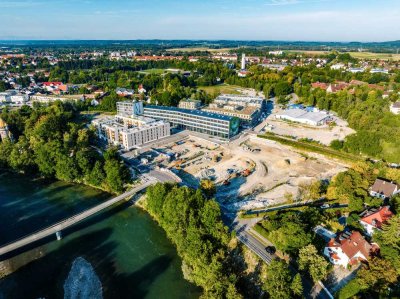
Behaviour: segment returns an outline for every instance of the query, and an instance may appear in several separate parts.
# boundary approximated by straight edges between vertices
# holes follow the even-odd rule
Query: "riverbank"
[[[166,237],[165,233],[150,216],[148,213],[138,208],[126,208],[125,204],[103,212],[65,232],[61,241],[56,241],[55,237],[44,242],[32,249],[28,250],[3,263],[10,270],[7,276],[0,279],[0,298],[24,299],[28,298],[64,298],[64,286],[76,258],[82,257],[92,266],[102,285],[103,298],[140,298],[155,299],[160,298],[173,299],[177,298],[188,299],[197,299],[201,291],[183,278],[181,267],[182,263],[173,245]],[[49,184],[40,183],[29,180],[24,176],[3,176],[0,182],[0,215],[4,223],[0,228],[0,234],[8,239],[15,239],[20,233],[24,235],[54,222],[59,217],[64,218],[107,199],[109,195],[85,186],[56,182]]]

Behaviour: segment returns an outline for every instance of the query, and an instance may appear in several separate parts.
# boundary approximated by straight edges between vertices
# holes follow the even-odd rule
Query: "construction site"
[[[231,211],[246,210],[267,207],[292,200],[299,200],[300,188],[317,180],[328,180],[338,173],[346,169],[346,165],[336,161],[317,154],[308,153],[307,155],[270,140],[259,138],[251,134],[246,134],[228,143],[216,143],[202,138],[189,135],[178,141],[172,142],[144,153],[139,157],[142,165],[167,169],[181,178],[184,184],[194,188],[198,187],[201,179],[210,179],[215,185],[217,190],[216,198],[226,209]]]

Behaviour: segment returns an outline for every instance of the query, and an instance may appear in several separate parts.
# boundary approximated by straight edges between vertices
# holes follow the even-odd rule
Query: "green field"
[[[165,72],[169,72],[165,69],[159,69],[153,68],[155,69],[151,69],[139,71],[137,72],[144,74],[163,74]]]
[[[400,59],[400,54],[382,53],[362,52],[347,52],[353,57],[359,59],[373,59],[390,60],[399,61]],[[294,50],[289,50],[286,52],[297,53],[303,53],[309,55],[326,55],[330,53],[331,52],[325,51],[320,51]]]
[[[209,52],[218,53],[227,52],[231,50],[233,50],[236,48],[226,48],[214,49],[206,47],[190,47],[186,48],[179,48],[167,49],[167,51],[174,52],[204,52],[208,51]]]
[[[354,58],[363,59],[373,59],[390,60],[399,61],[400,59],[400,54],[382,53],[361,52],[350,52],[350,55],[354,57]]]
[[[219,85],[211,86],[206,86],[200,87],[197,89],[204,90],[206,93],[211,94],[221,93],[236,94],[242,94],[236,90],[242,88],[242,87],[234,85],[222,84]]]

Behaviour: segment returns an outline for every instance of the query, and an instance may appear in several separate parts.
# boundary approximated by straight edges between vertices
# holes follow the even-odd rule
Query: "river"
[[[70,271],[74,261],[87,261],[88,266],[101,284],[102,298],[199,298],[200,290],[183,278],[180,260],[173,245],[167,238],[164,232],[151,218],[147,213],[135,207],[122,206],[101,214],[64,233],[63,239],[57,242],[53,236],[38,246],[15,256],[2,263],[3,269],[13,272],[0,280],[0,299],[33,298],[64,298],[64,287],[69,288],[69,280],[80,271]],[[107,199],[110,195],[85,186],[57,182],[49,183],[34,180],[11,174],[0,174],[0,244],[4,244],[92,206]],[[84,281],[80,276],[75,279]]]

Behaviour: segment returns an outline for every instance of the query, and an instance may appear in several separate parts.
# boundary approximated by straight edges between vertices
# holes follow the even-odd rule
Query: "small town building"
[[[349,265],[355,265],[363,261],[367,261],[375,251],[376,253],[379,249],[379,246],[374,243],[371,244],[365,240],[363,236],[357,231],[349,232],[351,231],[346,231],[339,234],[334,238],[330,239],[330,240],[326,245],[324,249],[324,254],[329,260],[332,264],[341,266],[346,267]]]
[[[8,126],[6,122],[4,122],[0,117],[0,142],[7,139],[11,139],[11,134],[8,128]]]
[[[184,109],[198,109],[201,105],[201,101],[197,100],[189,99],[184,99],[179,102],[179,108]]]
[[[363,227],[364,228],[367,235],[371,237],[376,230],[381,230],[383,224],[385,224],[392,216],[393,218],[393,214],[390,210],[390,206],[384,206],[377,209],[375,208],[367,210],[360,214],[360,223]]]
[[[393,113],[398,115],[399,113],[400,115],[400,102],[394,102],[396,103],[392,103],[390,107],[390,111]]]
[[[370,188],[369,190],[369,194],[373,197],[375,197],[383,199],[389,198],[396,194],[400,193],[400,186],[396,183],[389,181],[383,179],[377,178],[374,183]]]

